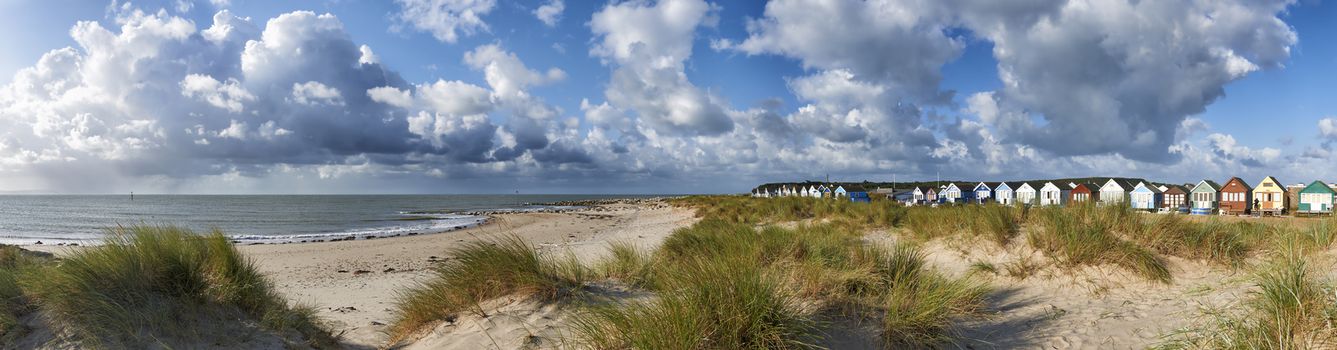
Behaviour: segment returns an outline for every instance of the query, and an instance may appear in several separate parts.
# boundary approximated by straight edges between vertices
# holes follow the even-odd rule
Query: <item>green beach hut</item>
[[[1334,200],[1337,199],[1337,193],[1331,188],[1321,181],[1315,181],[1300,191],[1298,197],[1298,213],[1313,214],[1329,214],[1333,212]]]

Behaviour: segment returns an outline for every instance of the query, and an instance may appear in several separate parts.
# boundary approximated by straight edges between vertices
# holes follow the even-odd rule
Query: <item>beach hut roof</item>
[[[1322,193],[1337,194],[1337,192],[1321,180],[1316,180],[1310,184],[1300,191],[1302,193]]]
[[[1227,180],[1226,184],[1228,184],[1233,181],[1238,183],[1245,188],[1245,191],[1251,191],[1252,187],[1246,182],[1242,179],[1238,177],[1233,177],[1228,180]],[[1223,187],[1219,187],[1217,188],[1221,188]]]
[[[1195,185],[1191,191],[1197,191],[1199,187],[1204,185],[1208,186],[1207,190],[1208,189],[1214,192],[1219,191],[1221,187],[1219,184],[1211,180],[1205,179],[1201,181],[1196,185]]]
[[[1134,186],[1134,189],[1139,185],[1144,188],[1153,193],[1159,194],[1163,192],[1158,186],[1152,183],[1148,182],[1141,182]]]

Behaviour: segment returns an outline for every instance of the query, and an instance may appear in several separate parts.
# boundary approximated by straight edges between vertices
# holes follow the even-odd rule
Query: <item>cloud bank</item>
[[[1185,166],[1213,176],[1262,174],[1265,167],[1282,167],[1298,176],[1326,176],[1312,165],[1330,161],[1337,129],[1331,117],[1316,124],[1318,144],[1295,156],[1274,148],[1245,146],[1195,117],[1224,94],[1224,86],[1260,70],[1282,68],[1298,38],[1280,17],[1291,1],[1045,0],[1019,2],[884,0],[856,1],[774,0],[755,18],[720,19],[724,4],[695,0],[609,2],[584,20],[590,34],[588,54],[610,73],[601,96],[586,96],[576,111],[553,106],[533,89],[569,83],[566,70],[516,55],[500,41],[471,48],[457,62],[487,83],[479,86],[458,77],[411,83],[383,64],[369,43],[354,43],[336,16],[298,10],[260,22],[220,10],[207,28],[167,13],[121,8],[114,13],[114,27],[80,21],[69,31],[78,46],[51,50],[0,90],[0,175],[13,180],[0,190],[103,191],[145,186],[165,191],[196,191],[267,183],[318,191],[364,185],[384,189],[485,187],[479,192],[506,192],[511,187],[680,192],[743,190],[754,182],[835,176],[849,179],[932,176],[1009,178],[1103,174],[1177,179]],[[693,82],[689,68],[699,45],[743,56],[780,56],[802,67],[802,74],[782,77],[797,106],[771,100],[745,107]],[[497,7],[494,1],[397,0],[396,27],[427,33],[447,46],[491,30],[486,16]],[[1001,88],[962,96],[943,87],[943,68],[959,58],[971,41],[991,44]],[[527,11],[548,27],[572,18],[561,0],[552,0]],[[745,21],[745,37],[721,37],[716,29],[722,20]]]

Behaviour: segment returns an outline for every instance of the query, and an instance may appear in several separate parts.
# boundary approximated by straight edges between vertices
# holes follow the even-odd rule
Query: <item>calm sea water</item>
[[[171,224],[202,231],[217,228],[238,240],[275,242],[325,238],[418,232],[424,233],[479,224],[483,218],[458,213],[479,210],[535,210],[543,207],[529,204],[574,200],[637,197],[632,196],[580,195],[222,195],[135,195],[132,201],[128,195],[0,195],[0,243],[19,244],[74,242],[87,243],[98,241],[110,226],[140,224]]]

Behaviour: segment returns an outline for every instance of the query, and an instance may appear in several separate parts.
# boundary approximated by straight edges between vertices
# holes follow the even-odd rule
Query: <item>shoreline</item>
[[[655,247],[675,229],[687,226],[697,221],[691,209],[673,207],[660,200],[595,205],[583,209],[552,212],[524,212],[494,213],[486,223],[466,228],[435,233],[380,238],[280,244],[242,244],[233,245],[255,264],[273,283],[275,288],[292,303],[314,306],[317,314],[328,322],[333,333],[341,335],[343,346],[349,348],[384,348],[388,339],[386,332],[394,317],[392,311],[398,293],[431,277],[431,267],[449,260],[450,250],[467,243],[504,235],[516,235],[524,239],[542,252],[549,254],[572,254],[585,261],[592,261],[607,254],[608,245],[613,242],[630,242],[646,248]],[[62,256],[88,246],[29,245],[22,248]],[[505,324],[491,334],[523,331],[528,323]]]
[[[468,222],[428,229],[407,229],[403,227],[388,227],[380,229],[369,229],[359,232],[317,233],[285,235],[228,235],[229,240],[236,246],[306,244],[383,239],[444,234],[463,231],[492,224],[498,216],[531,213],[567,213],[585,211],[601,211],[601,207],[619,205],[665,205],[663,201],[675,197],[663,196],[659,197],[591,199],[585,200],[530,203],[522,203],[520,207],[429,213],[425,212],[405,213],[410,214],[456,215],[462,217],[447,219],[432,219],[428,221],[463,220],[476,220]],[[98,245],[105,238],[73,239],[49,238],[34,238],[30,239],[5,239],[0,244],[15,246],[30,250],[49,251],[54,248],[92,246]],[[196,230],[202,233],[208,230]]]

